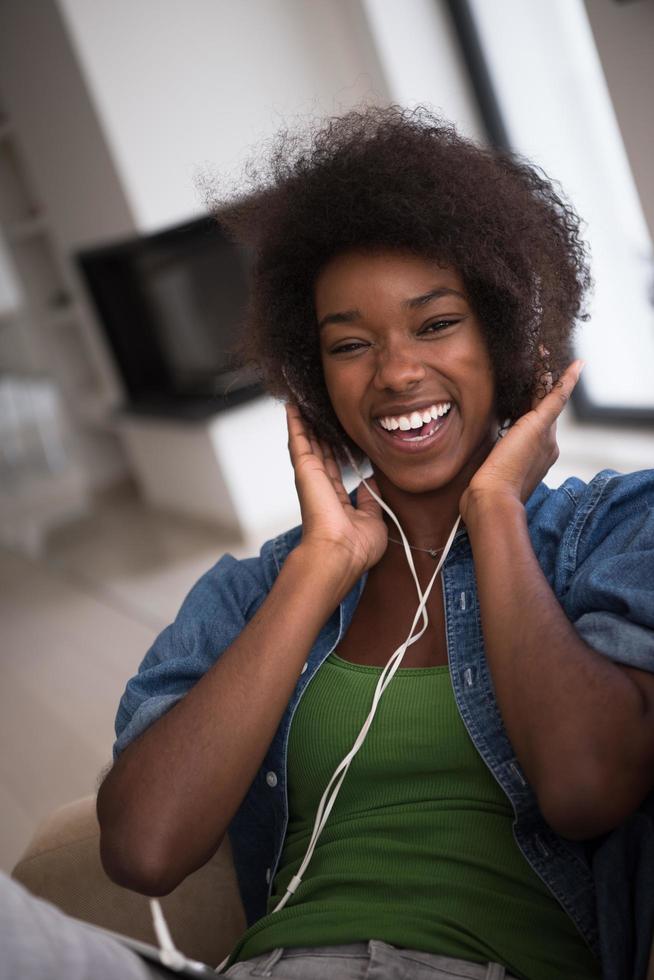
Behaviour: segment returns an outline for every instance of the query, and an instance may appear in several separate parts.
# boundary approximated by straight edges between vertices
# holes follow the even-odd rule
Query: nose
[[[397,343],[387,346],[378,352],[374,381],[374,386],[379,390],[390,390],[402,392],[424,379],[425,375],[425,366],[415,350],[410,343]]]

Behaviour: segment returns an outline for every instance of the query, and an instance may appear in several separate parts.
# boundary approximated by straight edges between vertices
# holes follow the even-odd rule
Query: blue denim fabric
[[[555,491],[540,483],[527,504],[530,537],[542,568],[564,611],[590,645],[615,661],[654,672],[654,470],[627,475],[604,471],[587,484],[573,477]],[[464,528],[457,535],[443,570],[447,639],[452,682],[459,711],[474,744],[511,801],[515,811],[514,835],[522,853],[570,916],[595,953],[599,948],[592,873],[584,845],[562,839],[546,824],[505,732],[485,657],[472,553]],[[161,633],[125,691],[117,714],[115,756],[183,696],[226,649],[263,602],[288,553],[300,542],[301,528],[295,528],[264,544],[258,557],[240,561],[226,555],[199,580],[186,599],[174,623]],[[348,628],[365,583],[363,578],[321,629],[262,765],[229,829],[234,862],[249,925],[266,913],[266,902],[282,849],[288,820],[286,757],[291,720],[306,686]]]
[[[592,870],[596,889],[599,935],[603,980],[652,980],[648,968],[654,932],[654,792],[622,825],[599,842],[592,853]]]

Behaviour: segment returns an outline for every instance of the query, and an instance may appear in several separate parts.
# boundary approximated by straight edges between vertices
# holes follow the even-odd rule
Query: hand
[[[286,404],[289,439],[288,444],[302,516],[303,534],[302,543],[303,547],[315,547],[318,557],[336,557],[356,579],[380,560],[387,547],[387,532],[380,507],[362,483],[357,490],[357,508],[353,507],[342,481],[340,469],[329,446],[316,438],[296,405]],[[378,491],[373,479],[369,483]]]
[[[584,365],[583,360],[576,360],[570,364],[559,380],[544,397],[535,397],[530,411],[520,418],[495,445],[482,465],[475,474],[460,500],[460,513],[467,524],[471,507],[482,498],[488,499],[491,494],[512,498],[524,504],[535,488],[558,458],[559,453],[556,437],[556,422],[578,380]]]

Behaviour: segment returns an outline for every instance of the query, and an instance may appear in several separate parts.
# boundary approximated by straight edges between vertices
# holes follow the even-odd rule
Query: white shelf
[[[69,460],[58,473],[30,474],[28,479],[0,489],[0,540],[30,550],[37,549],[48,528],[83,510],[88,501],[85,452],[91,459],[94,448],[92,432],[106,442],[105,432],[111,431],[111,408],[107,404],[106,386],[90,343],[83,301],[75,296],[76,279],[51,230],[48,214],[41,205],[39,189],[33,185],[12,121],[2,114],[0,125],[0,236],[4,247],[3,268],[9,269],[17,286],[18,302],[0,321],[0,373],[22,379],[38,374],[51,380],[61,397],[63,422],[67,443],[81,448],[78,461]],[[11,432],[0,430],[0,453],[11,450]]]
[[[77,399],[74,409],[76,416],[85,422],[89,427],[106,432],[118,432],[118,426],[114,416],[114,407],[102,395],[90,393]]]
[[[0,150],[0,228],[5,244],[7,259],[22,295],[21,306],[10,316],[6,324],[13,330],[12,343],[27,353],[27,363],[20,363],[0,346],[0,371],[6,370],[30,372],[47,370],[58,385],[67,403],[74,406],[98,381],[94,360],[86,339],[80,307],[72,298],[72,285],[67,280],[64,262],[51,233],[47,215],[38,204],[38,196],[23,168],[21,148],[16,145],[14,131],[10,120],[5,117],[1,125],[3,137]]]
[[[90,501],[89,490],[85,476],[78,467],[70,467],[60,473],[49,473],[35,474],[13,486],[5,482],[0,488],[0,543],[4,546],[35,556],[39,555],[49,530],[71,520],[76,519],[88,512]]]
[[[44,319],[50,327],[57,327],[73,323],[79,316],[79,309],[75,303],[73,301],[60,307],[50,308],[46,309],[44,313]]]
[[[17,243],[22,242],[34,237],[48,233],[48,227],[46,219],[43,215],[38,215],[9,223],[5,230],[6,237],[10,243]]]

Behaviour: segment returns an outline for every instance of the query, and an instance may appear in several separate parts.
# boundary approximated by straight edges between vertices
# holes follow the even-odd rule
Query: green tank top
[[[332,654],[324,663],[302,696],[291,726],[288,753],[289,826],[267,914],[249,929],[232,952],[230,964],[281,947],[330,945],[377,939],[399,946],[476,962],[499,961],[517,976],[531,980],[589,980],[600,977],[599,965],[570,919],[520,852],[512,833],[513,812],[507,798],[477,752],[458,714],[447,667],[400,669],[384,694],[365,742],[352,763],[300,887],[281,911],[271,914],[305,854],[319,800],[337,764],[350,749],[367,714],[381,668],[351,664]]]

